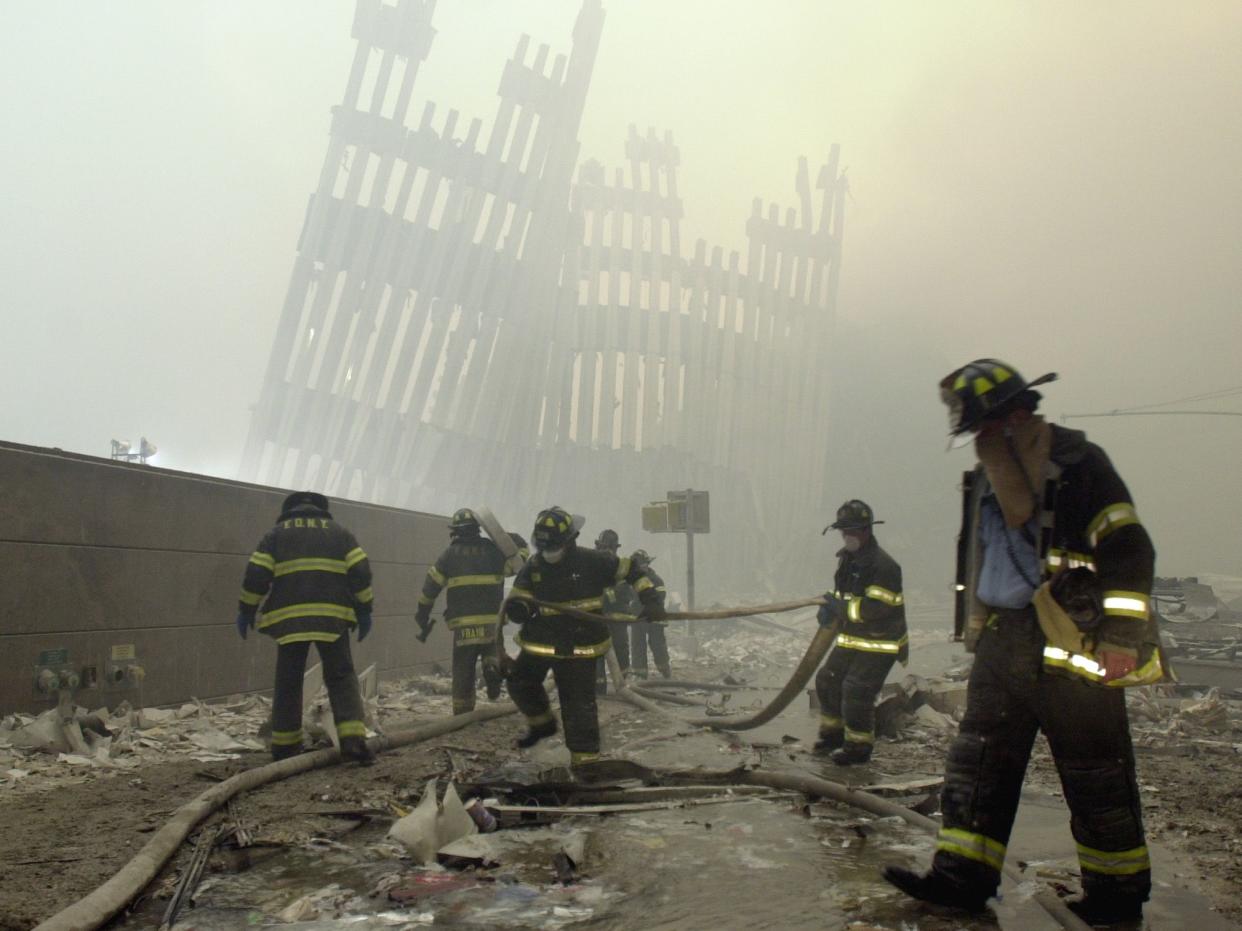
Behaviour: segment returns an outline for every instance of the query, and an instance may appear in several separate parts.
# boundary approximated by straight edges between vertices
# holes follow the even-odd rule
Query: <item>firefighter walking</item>
[[[475,708],[477,667],[481,661],[487,697],[494,701],[501,696],[502,680],[493,649],[505,575],[505,557],[497,545],[481,534],[478,518],[471,509],[460,509],[452,515],[449,527],[450,543],[426,574],[415,615],[416,622],[425,635],[431,628],[430,611],[441,591],[447,589],[444,617],[453,637],[452,680],[452,706],[454,715],[470,712]]]
[[[521,649],[508,677],[509,693],[528,721],[528,733],[517,741],[517,747],[527,749],[558,730],[543,683],[549,670],[553,673],[561,706],[561,714],[572,765],[579,766],[599,760],[600,738],[595,689],[595,661],[608,652],[612,642],[605,622],[574,617],[561,609],[569,608],[599,614],[605,589],[625,581],[638,595],[645,615],[656,619],[664,614],[657,590],[646,572],[635,567],[628,558],[575,545],[578,532],[572,516],[556,506],[538,514],[532,538],[537,553],[518,572],[505,614],[522,628],[515,639]],[[527,598],[532,598],[551,606],[534,606]]]
[[[246,566],[236,625],[243,640],[255,626],[277,642],[271,747],[274,761],[302,752],[303,677],[310,644],[316,644],[343,757],[368,764],[375,759],[365,740],[364,707],[350,651],[349,633],[356,628],[360,642],[370,632],[373,604],[370,562],[351,532],[334,521],[326,496],[313,492],[297,492],[285,497],[276,525],[262,538]]]
[[[836,530],[842,533],[843,547],[839,552],[833,590],[825,595],[826,603],[818,610],[820,626],[840,625],[834,649],[816,677],[816,688],[822,715],[815,751],[830,752],[833,763],[844,766],[869,762],[875,742],[875,701],[893,664],[908,658],[908,640],[900,566],[878,545],[872,529],[877,522],[869,505],[854,498],[838,508],[835,521],[823,531]]]
[[[966,712],[948,755],[942,801],[943,821],[931,870],[923,875],[888,866],[884,877],[910,895],[930,902],[982,910],[997,888],[1033,742],[1039,730],[1046,735],[1070,810],[1084,896],[1068,904],[1085,922],[1105,924],[1139,919],[1152,884],[1123,687],[1162,680],[1163,667],[1149,602],[1155,553],[1127,489],[1105,453],[1082,433],[1046,423],[1036,412],[1041,395],[1032,388],[1055,379],[1053,373],[1027,383],[1013,367],[993,359],[979,359],[956,370],[940,382],[954,436],[973,440],[979,463],[964,479],[963,527],[959,538],[957,634],[975,656],[968,687]]]

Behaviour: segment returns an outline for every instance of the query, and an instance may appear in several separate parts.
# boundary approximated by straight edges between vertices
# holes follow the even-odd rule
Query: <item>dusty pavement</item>
[[[0,802],[0,929],[27,929],[93,889],[120,868],[177,807],[218,780],[268,760],[264,752],[243,751],[233,759],[189,759],[175,754],[126,770],[49,765],[40,777],[6,778]],[[1201,891],[1225,919],[1242,925],[1242,757],[1242,721],[1236,704],[1139,699],[1132,713],[1149,835],[1177,855],[1179,875],[1162,879]],[[292,848],[328,849],[359,822],[317,812],[351,810],[390,812],[412,808],[428,778],[456,773],[471,779],[520,756],[508,746],[522,728],[521,717],[511,716],[471,727],[419,745],[384,754],[374,768],[335,767],[298,776],[239,797],[235,809],[256,838],[254,857]],[[881,740],[874,763],[856,771],[824,765],[807,752],[815,721],[807,707],[796,707],[772,728],[740,738],[676,738],[676,732],[613,700],[601,703],[608,752],[657,765],[694,764],[726,769],[739,764],[799,770],[858,785],[939,775],[952,729],[910,719],[897,741]],[[741,628],[701,650],[698,662],[675,653],[676,675],[708,682],[727,674],[754,682],[789,666],[804,642],[792,637],[776,651],[771,640],[756,652],[754,631]],[[832,903],[854,927],[961,928],[955,920],[907,908],[894,896]],[[389,733],[447,714],[447,701],[432,682],[416,690],[386,685],[380,709],[380,725]],[[158,915],[189,852],[188,844],[137,905],[145,916]],[[1042,740],[1038,741],[1027,788],[1055,796],[1058,780]],[[763,700],[758,692],[698,695],[713,706],[743,707]],[[553,763],[565,754],[558,739],[537,749],[535,760]],[[209,876],[246,867],[220,854],[209,864]],[[1056,882],[1056,869],[1042,875]]]

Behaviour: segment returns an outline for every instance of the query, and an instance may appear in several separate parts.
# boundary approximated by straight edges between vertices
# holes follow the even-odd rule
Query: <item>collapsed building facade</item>
[[[778,528],[813,523],[827,508],[829,369],[822,361],[831,338],[841,254],[845,184],[835,147],[813,178],[805,158],[795,173],[796,209],[753,201],[744,254],[682,241],[677,149],[670,133],[628,131],[625,169],[580,159],[579,131],[606,14],[598,0],[584,0],[568,55],[554,55],[523,36],[501,72],[498,109],[489,127],[427,102],[417,117],[412,106],[418,71],[432,47],[434,0],[359,0],[353,26],[356,50],[342,103],[333,109],[331,135],[319,180],[311,198],[242,465],[242,479],[438,513],[485,502],[522,532],[537,510],[555,503],[588,515],[592,529],[615,526],[629,546],[639,544],[639,507],[670,489],[710,489],[714,524],[736,532],[703,539],[701,577],[721,595],[810,580],[821,573],[802,540]]]

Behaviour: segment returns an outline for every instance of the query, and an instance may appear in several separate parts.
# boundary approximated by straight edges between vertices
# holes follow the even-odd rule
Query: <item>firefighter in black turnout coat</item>
[[[1033,742],[1038,731],[1044,732],[1061,779],[1079,859],[1084,897],[1067,903],[1089,925],[1139,920],[1152,883],[1123,688],[1162,680],[1165,672],[1150,602],[1155,552],[1127,489],[1103,450],[1075,431],[1048,424],[1035,412],[1041,395],[1031,388],[1056,378],[1050,373],[1028,384],[1013,367],[994,359],[979,359],[953,372],[941,382],[941,397],[950,408],[951,434],[973,438],[980,464],[964,478],[963,526],[959,542],[957,634],[975,654],[964,717],[948,755],[942,800],[943,822],[931,871],[923,875],[888,866],[884,877],[910,895],[931,902],[982,910],[997,888]]]
[[[343,757],[365,763],[374,760],[365,740],[364,708],[350,651],[349,634],[356,627],[360,642],[370,631],[373,600],[369,560],[351,532],[334,521],[326,496],[313,492],[296,492],[285,498],[276,525],[262,538],[249,560],[242,585],[237,626],[242,639],[256,626],[278,643],[272,717],[272,756],[276,761],[302,752],[303,678],[309,646],[316,644]]]
[[[604,590],[623,581],[631,585],[642,603],[644,616],[655,620],[663,616],[663,606],[648,573],[632,565],[630,558],[576,546],[578,530],[570,513],[555,507],[539,512],[532,538],[537,552],[518,573],[506,609],[507,617],[522,626],[515,640],[521,648],[508,680],[510,695],[527,719],[529,732],[516,743],[519,748],[530,747],[558,730],[543,683],[550,669],[555,677],[566,741],[574,767],[599,760],[600,740],[595,691],[595,660],[607,653],[611,645],[606,623],[573,617],[559,609],[572,608],[595,614],[601,613]],[[523,595],[552,606],[534,606]]]
[[[476,694],[476,668],[481,659],[488,698],[494,700],[500,697],[502,681],[494,653],[495,631],[503,595],[505,557],[494,542],[482,536],[477,516],[469,509],[458,509],[449,521],[450,543],[426,574],[415,618],[423,632],[431,629],[430,611],[441,590],[447,588],[445,620],[454,637],[452,672],[453,714],[465,713],[474,710]]]
[[[835,647],[815,679],[821,714],[817,752],[832,751],[831,761],[841,766],[869,762],[875,741],[875,700],[895,660],[907,661],[908,641],[900,566],[879,546],[871,529],[876,522],[871,507],[856,498],[838,508],[835,522],[824,530],[840,530],[844,541],[833,585],[818,613],[821,626],[840,625]]]

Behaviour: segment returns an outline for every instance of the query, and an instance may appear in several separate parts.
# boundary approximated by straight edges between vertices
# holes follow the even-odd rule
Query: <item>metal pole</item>
[[[687,526],[686,534],[687,548],[687,596],[688,610],[695,611],[694,545],[694,532]],[[698,649],[697,622],[689,621],[688,626],[691,657],[697,659]]]

